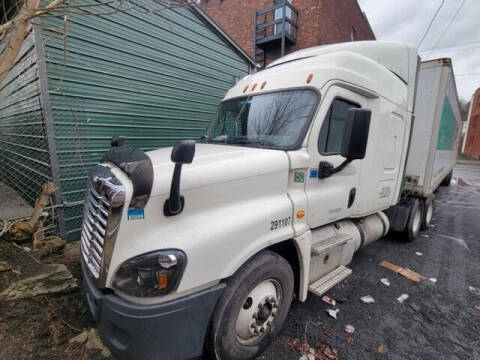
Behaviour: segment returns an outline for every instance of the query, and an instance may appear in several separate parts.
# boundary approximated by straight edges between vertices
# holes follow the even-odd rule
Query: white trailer
[[[428,192],[418,194],[403,187],[412,128],[419,59],[415,48],[402,43],[374,42],[347,43],[306,49],[281,58],[262,71],[245,77],[227,93],[202,139],[181,141],[173,147],[147,152],[124,145],[120,137],[112,138],[113,148],[91,172],[85,208],[81,240],[82,263],[87,301],[98,325],[101,336],[118,359],[185,359],[200,356],[206,348],[211,357],[218,359],[253,359],[266,348],[283,326],[295,293],[299,301],[305,301],[309,292],[319,296],[352,273],[347,267],[356,251],[379,239],[389,231],[391,221],[416,236],[415,225],[421,224],[423,198]],[[451,168],[451,163],[436,166],[434,159],[432,169],[443,168],[429,184]],[[443,139],[434,144],[427,133],[425,139],[435,149]]]
[[[399,205],[390,209],[386,212],[390,219],[392,231],[405,231],[409,240],[413,241],[423,225],[424,230],[430,225],[434,208],[434,193],[440,185],[448,186],[451,181],[454,167],[456,162],[461,136],[462,122],[451,59],[445,58],[422,62],[420,66],[417,89],[415,109],[415,116],[406,168],[405,180]]]

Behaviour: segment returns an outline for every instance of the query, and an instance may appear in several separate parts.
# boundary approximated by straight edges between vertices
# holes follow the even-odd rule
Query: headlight
[[[186,256],[182,251],[176,250],[162,250],[148,253],[132,258],[124,262],[118,270],[113,281],[113,287],[127,294],[140,297],[164,295],[169,293],[177,288],[183,274],[186,264]]]

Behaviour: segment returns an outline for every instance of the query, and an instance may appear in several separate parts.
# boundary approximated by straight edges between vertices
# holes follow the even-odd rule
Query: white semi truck
[[[449,181],[458,145],[460,118],[451,64],[447,59],[421,64],[415,48],[401,43],[381,42],[355,42],[308,49],[285,56],[261,71],[243,78],[226,95],[202,139],[181,141],[173,147],[147,152],[125,146],[121,137],[112,138],[113,148],[90,173],[81,239],[81,248],[86,297],[102,338],[119,359],[189,359],[205,354],[217,359],[252,359],[266,348],[282,327],[294,296],[304,302],[309,292],[320,295],[352,273],[347,267],[356,251],[384,236],[391,229],[405,232],[405,239],[412,240],[431,218],[434,190],[441,181]]]

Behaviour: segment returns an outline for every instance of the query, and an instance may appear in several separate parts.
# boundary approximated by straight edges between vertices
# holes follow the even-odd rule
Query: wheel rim
[[[427,210],[425,221],[426,225],[429,226],[431,222],[433,215],[433,204],[431,201],[428,205]]]
[[[277,316],[282,297],[280,284],[276,280],[270,279],[262,282],[255,286],[245,299],[237,317],[236,326],[236,333],[238,341],[244,344],[253,342],[264,336],[270,329],[276,316]]]
[[[415,212],[414,216],[412,230],[415,235],[418,231],[419,231],[421,223],[421,213],[419,209]]]

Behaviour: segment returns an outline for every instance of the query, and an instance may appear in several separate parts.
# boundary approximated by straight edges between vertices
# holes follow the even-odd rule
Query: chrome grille
[[[91,182],[90,184],[84,207],[84,216],[81,237],[81,250],[83,258],[86,264],[94,277],[98,279],[100,275],[102,264],[102,257],[108,218],[110,214],[111,207],[110,203],[106,197],[95,190]]]

